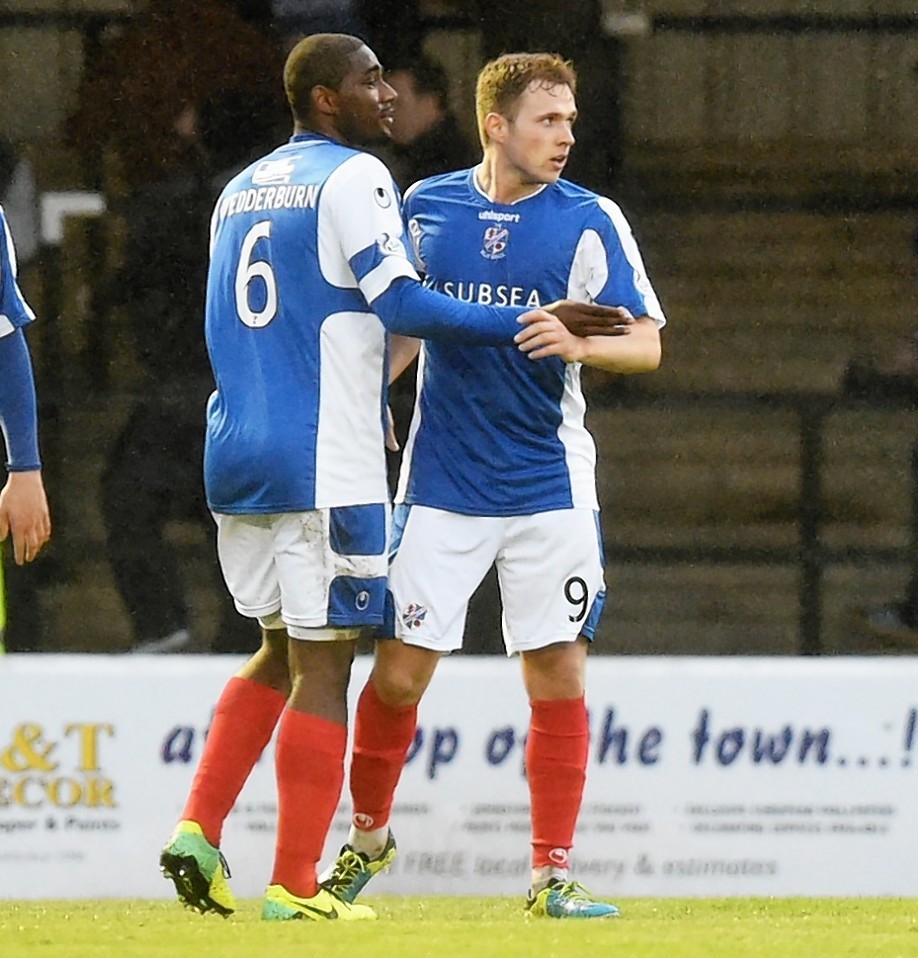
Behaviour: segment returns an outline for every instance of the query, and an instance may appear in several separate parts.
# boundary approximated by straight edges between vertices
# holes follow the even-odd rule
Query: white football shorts
[[[300,639],[352,638],[358,635],[337,634],[382,624],[385,604],[390,507],[383,503],[269,515],[239,515],[213,514],[217,525],[217,550],[223,574],[238,611],[246,617],[257,618],[264,628],[286,628],[290,636]]]
[[[574,641],[580,634],[592,639],[604,602],[603,551],[598,512],[588,509],[567,509],[513,517],[486,517],[468,516],[417,505],[397,505],[394,511],[389,579],[391,605],[387,617],[387,629],[404,643],[446,653],[461,647],[469,600],[492,564],[496,564],[502,604],[502,628],[507,655],[539,649],[555,643]]]

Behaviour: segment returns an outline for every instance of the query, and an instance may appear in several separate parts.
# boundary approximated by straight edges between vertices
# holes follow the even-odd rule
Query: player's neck
[[[293,132],[295,136],[307,136],[320,137],[357,149],[363,149],[361,145],[350,142],[344,134],[331,122],[322,117],[307,125],[295,122]]]
[[[502,204],[511,204],[535,193],[542,189],[545,184],[524,181],[516,169],[500,161],[497,157],[486,152],[474,175],[479,186],[492,202]]]

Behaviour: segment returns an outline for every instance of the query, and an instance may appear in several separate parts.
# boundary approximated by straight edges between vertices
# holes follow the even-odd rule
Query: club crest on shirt
[[[506,226],[498,225],[486,227],[483,236],[483,243],[481,254],[485,259],[495,260],[503,258],[509,241],[510,234],[509,230]]]
[[[408,629],[412,629],[420,625],[426,617],[427,613],[427,609],[415,603],[410,603],[402,614],[402,619],[404,624]]]

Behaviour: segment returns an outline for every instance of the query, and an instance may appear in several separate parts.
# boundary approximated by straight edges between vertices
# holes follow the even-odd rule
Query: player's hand
[[[634,316],[626,308],[601,305],[594,303],[582,303],[569,300],[560,300],[543,307],[544,310],[554,314],[573,335],[580,337],[595,335],[614,336],[626,335],[631,332],[629,327],[635,322]]]
[[[558,317],[540,309],[525,313],[518,318],[518,322],[524,325],[524,329],[514,337],[519,349],[531,359],[536,360],[552,356],[558,356],[566,362],[578,362],[586,351],[585,340],[571,333]]]
[[[10,472],[6,485],[0,491],[0,541],[4,541],[11,532],[12,536],[15,562],[20,566],[35,559],[52,534],[49,511],[40,471]]]

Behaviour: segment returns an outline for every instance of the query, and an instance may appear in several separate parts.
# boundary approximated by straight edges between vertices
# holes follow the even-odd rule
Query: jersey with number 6
[[[403,244],[403,228],[398,193],[385,166],[370,155],[312,134],[298,136],[232,178],[218,199],[211,222],[211,255],[204,330],[217,387],[208,404],[204,480],[211,510],[229,514],[264,514],[386,502],[384,420],[387,370],[384,326],[368,304],[400,277],[418,278]]]

